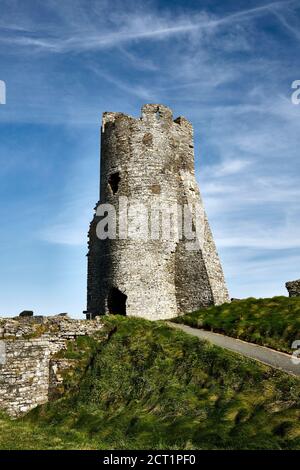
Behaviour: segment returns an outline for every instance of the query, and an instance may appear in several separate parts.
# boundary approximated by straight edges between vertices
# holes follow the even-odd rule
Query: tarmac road
[[[290,355],[285,353],[279,352],[269,348],[240,340],[217,333],[200,329],[190,327],[186,325],[168,322],[167,322],[169,326],[183,331],[187,333],[205,340],[207,340],[220,347],[233,351],[242,355],[258,361],[262,363],[285,372],[292,375],[300,377],[300,359],[294,358]],[[297,360],[298,364],[293,363],[292,359]]]

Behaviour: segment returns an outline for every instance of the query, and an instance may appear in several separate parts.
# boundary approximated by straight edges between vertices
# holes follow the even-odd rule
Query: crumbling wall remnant
[[[46,402],[54,396],[56,388],[63,382],[61,371],[68,366],[68,361],[55,358],[55,354],[67,347],[67,342],[75,340],[79,336],[90,335],[101,329],[103,324],[99,321],[74,320],[64,316],[56,316],[52,317],[18,317],[13,319],[5,318],[0,318],[0,341],[1,347],[0,356],[0,409],[13,417],[17,417],[29,411],[38,405]]]
[[[286,282],[286,287],[289,293],[289,297],[300,297],[300,279],[298,280]]]

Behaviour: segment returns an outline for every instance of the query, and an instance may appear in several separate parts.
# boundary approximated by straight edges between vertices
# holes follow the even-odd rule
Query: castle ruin
[[[87,313],[87,318],[108,313],[142,317],[153,320],[169,318],[204,307],[229,301],[228,294],[221,265],[206,215],[204,210],[195,176],[194,161],[193,127],[183,116],[173,120],[172,111],[167,107],[157,104],[147,104],[142,107],[141,117],[137,119],[119,112],[107,112],[103,114],[101,134],[101,167],[100,200],[96,206],[96,212],[89,230]],[[198,204],[202,210],[201,215],[190,212],[192,228],[199,226],[203,229],[196,235],[198,244],[191,249],[191,242],[186,235],[172,239],[166,239],[161,236],[141,238],[129,238],[123,235],[116,238],[99,239],[97,227],[103,216],[99,215],[99,208],[102,204],[115,206],[117,214],[128,210],[120,207],[122,198],[129,202],[142,204],[150,209],[146,223],[152,224],[151,211],[153,200],[164,206],[191,207]],[[182,221],[179,217],[177,221],[177,234],[182,232]],[[115,221],[120,233],[121,218],[117,217]],[[167,218],[162,214],[162,223]]]
[[[286,284],[285,285],[288,291],[289,295],[289,297],[299,297],[300,295],[300,279],[298,279],[298,280],[286,282]]]

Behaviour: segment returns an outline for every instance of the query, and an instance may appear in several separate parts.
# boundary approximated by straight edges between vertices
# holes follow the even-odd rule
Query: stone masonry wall
[[[102,328],[101,322],[97,321],[74,320],[67,317],[53,316],[55,317],[37,317],[8,319],[0,318],[0,342],[1,346],[0,363],[0,409],[14,417],[20,416],[40,404],[47,402],[55,393],[55,388],[62,382],[61,370],[68,366],[68,361],[57,359],[52,355],[67,347],[67,342],[74,340],[79,336],[92,334]]]
[[[300,278],[299,280],[291,281],[286,283],[286,287],[289,293],[289,296],[292,297],[300,297]]]
[[[93,316],[106,313],[121,313],[110,308],[115,293],[126,300],[126,315],[137,316],[153,320],[170,318],[183,313],[193,311],[200,307],[223,303],[229,301],[228,294],[221,265],[205,213],[195,175],[194,158],[193,127],[187,119],[180,117],[174,120],[171,109],[159,104],[148,104],[143,106],[141,117],[136,119],[125,114],[108,112],[103,115],[101,138],[101,165],[100,204],[109,204],[115,207],[117,214],[121,212],[119,197],[126,197],[129,205],[133,206],[141,203],[151,211],[151,205],[157,201],[160,207],[178,204],[181,208],[185,205],[200,204],[204,211],[200,221],[203,231],[198,249],[187,250],[187,240],[164,239],[160,235],[158,239],[149,238],[143,239],[123,238],[99,240],[96,234],[96,228],[100,218],[96,214],[90,226],[89,237],[88,270],[88,293],[87,312]],[[151,225],[151,221],[146,221],[141,218],[140,225]],[[198,225],[199,220],[192,219],[194,226]],[[131,219],[129,214],[128,227],[130,227]],[[111,184],[115,178],[117,184]]]

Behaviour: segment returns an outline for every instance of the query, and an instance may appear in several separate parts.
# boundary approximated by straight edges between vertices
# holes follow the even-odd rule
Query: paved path
[[[167,322],[169,326],[183,331],[187,333],[209,341],[214,344],[221,347],[235,352],[256,360],[274,368],[281,370],[289,374],[300,376],[300,364],[293,364],[291,355],[273,350],[265,347],[220,334],[200,329],[190,327],[186,325],[168,322]]]

